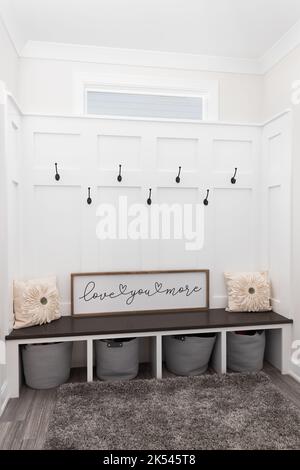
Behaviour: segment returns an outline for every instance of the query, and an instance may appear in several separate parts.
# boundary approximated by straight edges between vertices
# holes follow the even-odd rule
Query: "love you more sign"
[[[80,273],[71,275],[72,305],[72,316],[89,316],[128,313],[164,311],[199,311],[208,309],[209,289],[209,270],[182,270],[180,271],[116,272],[100,273]]]

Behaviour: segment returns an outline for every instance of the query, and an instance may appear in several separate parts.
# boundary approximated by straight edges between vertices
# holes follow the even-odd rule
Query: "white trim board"
[[[265,121],[260,123],[254,122],[251,123],[247,122],[213,121],[209,120],[206,121],[186,120],[147,118],[121,117],[123,116],[94,116],[76,115],[52,114],[28,112],[23,112],[22,115],[26,117],[45,117],[54,118],[52,117],[61,118],[80,119],[99,120],[103,119],[112,120],[118,120],[141,121],[170,122],[188,123],[198,125],[211,125],[226,126],[257,127],[263,127],[269,123],[288,113],[292,112],[292,109],[288,109],[278,114]]]
[[[288,375],[293,378],[293,379],[299,383],[300,383],[300,375],[297,375],[294,371],[290,370],[289,369]]]
[[[153,67],[167,69],[174,69],[196,71],[205,71],[232,73],[253,74],[261,74],[261,68],[259,62],[255,59],[250,59],[190,54],[176,53],[157,51],[116,48],[55,43],[36,41],[28,41],[21,52],[22,59],[33,59],[78,62],[125,65],[126,66]]]
[[[21,59],[32,59],[109,64],[115,64],[128,66],[149,67],[168,69],[176,69],[190,71],[205,71],[225,73],[264,75],[270,70],[281,60],[300,44],[300,20],[275,44],[261,57],[254,59],[201,55],[142,50],[115,48],[79,45],[33,41],[28,41],[20,52]]]
[[[3,384],[0,391],[0,418],[3,413],[5,409],[10,397],[9,395],[8,384],[7,379]]]
[[[270,70],[279,62],[290,53],[294,49],[300,45],[300,21],[298,21],[281,39],[277,42],[261,57],[259,61],[262,74],[266,74]]]

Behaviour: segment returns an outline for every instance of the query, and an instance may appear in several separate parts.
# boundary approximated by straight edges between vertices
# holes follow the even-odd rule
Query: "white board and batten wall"
[[[224,270],[252,270],[260,268],[260,184],[261,128],[256,126],[123,120],[50,117],[26,117],[24,121],[24,192],[22,196],[22,209],[24,218],[22,254],[25,277],[37,277],[52,273],[57,274],[64,314],[70,313],[70,272],[128,271],[182,269],[210,269],[210,303],[211,307],[223,307],[226,303],[226,292],[223,277]],[[205,207],[205,233],[204,246],[201,251],[186,251],[184,240],[109,240],[99,241],[96,237],[96,210],[100,202],[117,203],[119,196],[127,196],[129,203],[146,203],[149,188],[152,188],[152,201],[162,203],[202,203],[209,188],[209,205]],[[56,161],[61,178],[58,183],[54,178],[54,165]],[[235,167],[238,167],[237,182],[234,186],[230,181]],[[122,183],[117,182],[118,164],[122,164]],[[180,185],[174,181],[180,165],[182,169]],[[88,186],[93,201],[90,206],[86,203]]]
[[[10,222],[13,237],[17,237],[16,248],[18,266],[14,267],[14,277],[34,278],[57,274],[63,315],[70,315],[70,272],[128,271],[184,269],[210,269],[210,307],[222,307],[226,306],[226,291],[223,276],[224,271],[242,271],[268,269],[273,286],[272,298],[275,310],[290,317],[289,292],[290,252],[289,234],[290,226],[290,113],[285,113],[264,126],[254,125],[195,122],[172,122],[119,119],[24,115],[21,124],[10,124],[14,135],[20,135],[22,140],[17,159],[20,165],[20,172],[12,169],[18,176],[13,187],[21,180],[20,193],[11,189],[11,201],[15,201],[14,222]],[[129,203],[141,202],[146,204],[149,188],[152,188],[152,201],[162,203],[202,203],[209,188],[209,205],[205,207],[205,236],[203,250],[186,252],[184,240],[111,240],[99,241],[96,236],[96,210],[100,202],[117,204],[119,196],[127,196]],[[122,164],[122,183],[117,182],[118,164]],[[174,181],[180,165],[182,169],[180,185]],[[87,187],[91,188],[92,205],[87,205]],[[54,179],[56,161],[61,178],[58,182]],[[237,166],[237,183],[233,186],[230,181]]]
[[[25,278],[57,274],[64,314],[68,314],[70,309],[70,272],[126,271],[168,269],[211,269],[210,307],[223,307],[226,303],[226,292],[223,277],[223,271],[269,269],[274,286],[273,299],[278,307],[287,290],[285,281],[289,266],[289,246],[282,246],[282,233],[289,228],[289,180],[290,176],[289,141],[289,113],[267,124],[265,128],[256,126],[123,120],[49,117],[28,117],[24,118],[23,187],[22,201],[23,225],[22,265]],[[96,237],[96,210],[100,202],[117,204],[119,196],[127,196],[129,203],[146,203],[149,188],[152,188],[152,201],[162,203],[201,203],[210,188],[209,204],[205,209],[205,235],[203,248],[200,252],[185,251],[185,242],[180,240],[109,240],[99,241]],[[58,183],[53,176],[56,161],[61,178]],[[122,183],[117,182],[118,164],[122,164]],[[180,165],[182,169],[180,185],[174,181]],[[230,180],[237,166],[237,183],[232,185]],[[86,204],[88,186],[93,201],[90,206]],[[289,307],[285,299],[285,315],[289,314]],[[266,195],[266,185],[270,188]]]
[[[13,320],[12,312],[13,310],[13,294],[12,287],[14,278],[19,278],[20,274],[20,229],[21,225],[20,212],[20,190],[21,174],[20,169],[22,129],[22,117],[20,111],[6,91],[3,83],[0,81],[0,202],[0,264],[1,268],[0,297],[0,416],[8,401],[9,395],[7,377],[8,373],[7,369],[4,346],[4,337],[12,330]]]
[[[272,284],[272,302],[274,310],[283,315],[290,317],[291,301],[291,253],[292,241],[291,237],[292,219],[292,112],[287,112],[277,119],[272,120],[263,127],[262,138],[262,160],[261,183],[261,201],[262,205],[261,216],[261,256],[262,268],[269,271]]]

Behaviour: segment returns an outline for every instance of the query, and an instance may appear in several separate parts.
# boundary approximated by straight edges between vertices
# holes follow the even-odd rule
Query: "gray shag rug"
[[[156,380],[136,380],[128,382],[103,382],[68,384],[61,386],[58,390],[56,403],[49,427],[44,449],[151,450],[241,449],[300,449],[300,414],[296,407],[275,387],[265,373],[250,374],[206,375],[197,377]]]

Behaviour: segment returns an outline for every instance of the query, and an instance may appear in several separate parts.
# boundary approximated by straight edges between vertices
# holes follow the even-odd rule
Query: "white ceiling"
[[[23,47],[28,40],[134,49],[254,59],[261,57],[300,19],[300,0],[0,0],[0,5],[12,37],[19,46]]]

